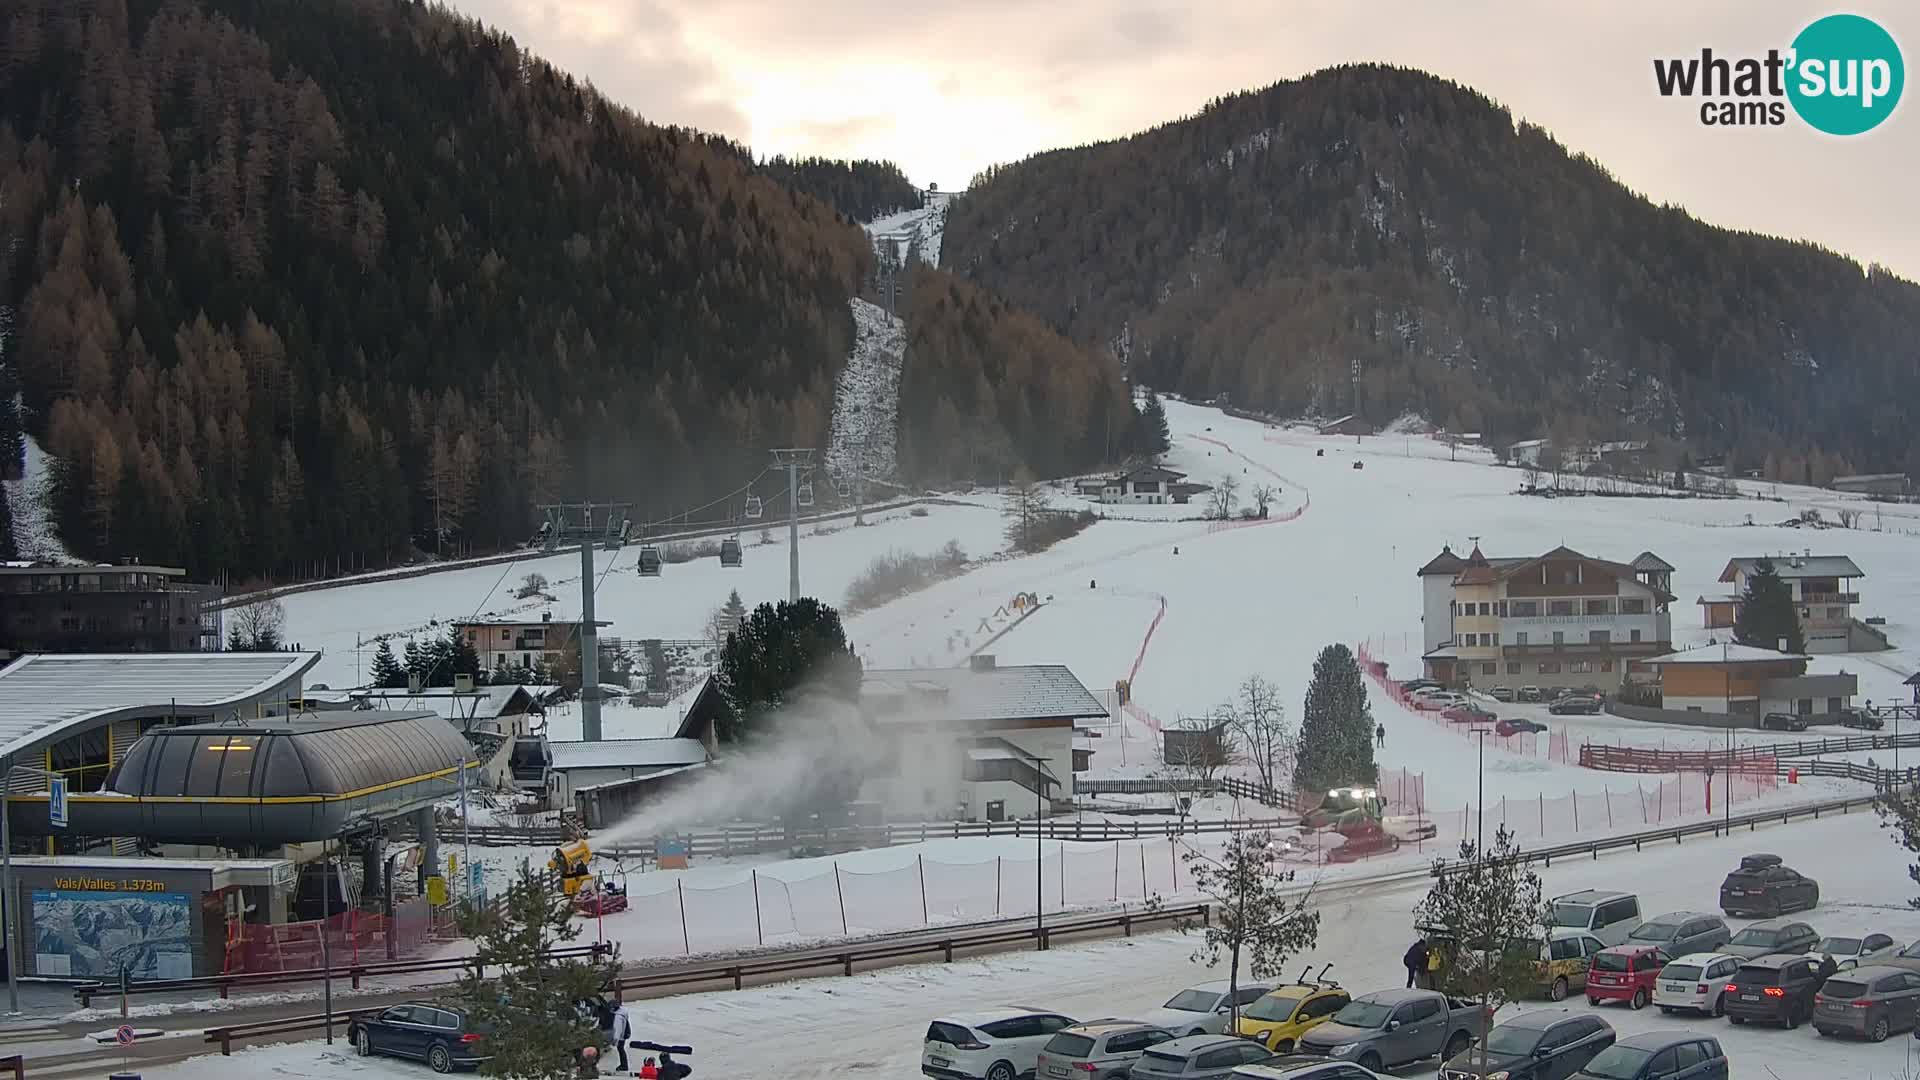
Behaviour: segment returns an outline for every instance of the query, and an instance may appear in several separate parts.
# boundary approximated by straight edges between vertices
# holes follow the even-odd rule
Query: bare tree
[[[1006,539],[1011,547],[1024,552],[1036,551],[1045,546],[1045,522],[1052,512],[1045,490],[1037,484],[1025,483],[1010,490],[1003,512]]]
[[[1842,528],[1851,529],[1857,528],[1861,517],[1861,511],[1857,509],[1840,509],[1835,512]]]
[[[1278,687],[1256,673],[1248,677],[1238,689],[1232,702],[1220,708],[1219,715],[1225,720],[1240,758],[1252,766],[1261,785],[1269,791],[1277,791],[1284,778],[1289,780],[1295,745],[1295,733],[1288,723]]]
[[[516,590],[515,595],[517,599],[528,599],[539,597],[553,598],[548,591],[550,583],[544,575],[537,572],[533,572],[525,575]]]
[[[1238,478],[1232,474],[1227,474],[1222,476],[1214,486],[1209,497],[1209,516],[1215,519],[1226,520],[1231,516],[1237,504]]]
[[[1183,823],[1191,811],[1191,801],[1211,795],[1215,791],[1219,773],[1230,761],[1225,739],[1205,737],[1209,728],[1187,726],[1179,732],[1183,736],[1163,742],[1162,763],[1154,772],[1154,778],[1161,781],[1174,799],[1176,813]]]
[[[1258,518],[1264,519],[1268,517],[1270,507],[1280,494],[1280,490],[1276,485],[1262,483],[1254,486],[1251,490],[1250,494]]]
[[[285,621],[285,608],[278,598],[269,597],[234,610],[229,617],[228,647],[231,651],[273,651],[280,648]]]
[[[1225,958],[1229,968],[1229,1003],[1236,1000],[1243,955],[1248,961],[1248,971],[1255,979],[1278,974],[1292,956],[1315,947],[1321,917],[1312,907],[1313,889],[1294,890],[1295,872],[1277,867],[1278,846],[1268,831],[1232,833],[1217,858],[1191,847],[1182,854],[1195,888],[1213,901],[1202,945],[1193,958],[1215,967]],[[1237,1030],[1239,1006],[1232,1003],[1226,1030]],[[1182,923],[1181,931],[1192,932],[1191,923]]]

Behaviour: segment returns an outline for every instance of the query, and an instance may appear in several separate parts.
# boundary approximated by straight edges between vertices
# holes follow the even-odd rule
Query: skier
[[[624,1003],[619,1003],[614,1010],[611,1037],[618,1055],[618,1073],[625,1074],[630,1070],[627,1052],[628,1042],[632,1035],[632,1025],[630,1012]]]
[[[1384,749],[1385,733],[1384,723],[1381,723],[1376,725],[1376,732],[1377,746]]]
[[[1406,988],[1415,988],[1419,983],[1419,976],[1427,969],[1429,960],[1429,946],[1424,938],[1418,938],[1403,956],[1403,963],[1407,972]]]

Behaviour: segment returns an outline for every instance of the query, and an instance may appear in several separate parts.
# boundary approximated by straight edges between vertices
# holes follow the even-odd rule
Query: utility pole
[[[545,548],[551,552],[569,541],[578,543],[581,562],[581,616],[577,636],[581,658],[581,678],[582,740],[599,742],[602,738],[601,697],[598,679],[598,646],[594,596],[596,586],[593,553],[596,541],[604,541],[612,551],[624,544],[629,525],[626,504],[586,504],[551,504],[543,507],[549,521]],[[595,527],[595,510],[605,511],[602,525]]]
[[[785,467],[788,477],[789,531],[790,603],[800,599],[799,540],[799,473],[802,468],[811,469],[814,451],[810,449],[784,448],[771,450],[774,467]]]

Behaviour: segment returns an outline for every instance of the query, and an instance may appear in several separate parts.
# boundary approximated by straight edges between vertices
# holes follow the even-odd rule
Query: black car
[[[1529,1012],[1492,1028],[1486,1045],[1487,1063],[1483,1072],[1480,1062],[1480,1047],[1471,1047],[1442,1066],[1439,1080],[1480,1080],[1482,1076],[1497,1075],[1513,1080],[1567,1080],[1616,1040],[1616,1033],[1605,1020],[1590,1014],[1577,1014],[1565,1010],[1543,1009]]]
[[[1764,715],[1762,722],[1763,729],[1799,732],[1807,730],[1809,723],[1808,717],[1796,714],[1783,712],[1770,712]]]
[[[436,1073],[476,1068],[486,1060],[484,1029],[470,1020],[465,1011],[432,1002],[413,1002],[354,1017],[349,1026],[349,1038],[360,1056],[384,1055],[423,1061]]]
[[[1595,1057],[1585,1069],[1575,1074],[1575,1080],[1730,1080],[1729,1062],[1717,1039],[1685,1031],[1659,1031],[1640,1034],[1619,1041]]]
[[[1785,866],[1779,856],[1764,854],[1744,856],[1740,866],[1723,880],[1720,892],[1720,906],[1726,914],[1762,917],[1777,916],[1791,911],[1810,910],[1817,906],[1819,898],[1819,883]]]
[[[1727,985],[1722,998],[1724,1011],[1733,1024],[1740,1025],[1750,1020],[1779,1024],[1792,1029],[1813,1017],[1816,993],[1824,980],[1819,974],[1820,966],[1813,957],[1773,955],[1745,961]]]
[[[1586,695],[1569,695],[1553,701],[1549,706],[1549,713],[1556,715],[1578,714],[1596,715],[1602,712],[1602,704],[1599,698]]]
[[[1884,728],[1884,720],[1872,710],[1856,706],[1844,706],[1839,712],[1839,722],[1845,727],[1863,730],[1880,730]]]

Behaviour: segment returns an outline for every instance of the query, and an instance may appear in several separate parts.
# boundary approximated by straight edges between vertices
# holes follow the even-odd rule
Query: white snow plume
[[[856,704],[812,693],[764,720],[774,734],[739,751],[725,751],[717,762],[660,800],[602,833],[599,845],[609,848],[704,825],[741,820],[764,822],[790,815],[842,810],[854,799],[877,799],[893,810],[923,815],[953,808],[948,795],[963,769],[962,746],[936,711],[890,713],[883,721],[869,719]],[[904,807],[897,792],[929,803],[923,807]]]

